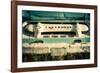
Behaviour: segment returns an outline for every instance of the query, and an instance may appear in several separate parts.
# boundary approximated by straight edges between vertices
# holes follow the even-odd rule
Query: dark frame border
[[[97,6],[95,5],[86,5],[72,4],[55,3],[40,2],[25,1],[11,1],[11,72],[18,72],[33,71],[37,71],[48,70],[52,70],[65,69],[80,68],[86,68],[93,67],[97,67]],[[93,9],[94,11],[94,40],[95,38],[94,43],[94,64],[90,64],[76,65],[68,65],[56,66],[42,67],[36,67],[22,68],[17,68],[17,6],[19,5],[24,5],[33,6],[31,5],[38,6],[42,6],[51,7],[55,7],[70,8],[74,8],[89,9]]]

